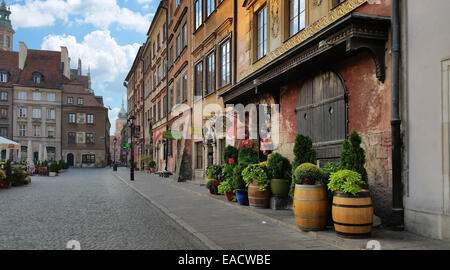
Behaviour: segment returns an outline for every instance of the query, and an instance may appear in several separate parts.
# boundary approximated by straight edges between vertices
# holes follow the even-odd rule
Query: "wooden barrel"
[[[365,238],[370,237],[373,223],[373,209],[372,202],[369,191],[365,191],[365,190],[353,196],[353,195],[341,192],[335,192],[333,200],[332,213],[335,230],[339,235],[350,238]]]
[[[324,185],[295,185],[294,202],[293,204],[295,217],[298,227],[304,231],[315,231],[323,229],[327,225],[328,209],[327,194]]]
[[[256,181],[253,181],[248,187],[248,198],[250,206],[258,208],[269,208],[270,200],[270,191],[271,190],[267,189],[263,192],[259,191],[259,186]]]

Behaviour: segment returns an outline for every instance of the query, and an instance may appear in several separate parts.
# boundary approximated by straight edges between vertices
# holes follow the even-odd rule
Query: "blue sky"
[[[60,50],[60,45],[68,48],[71,59],[71,67],[76,68],[79,57],[82,61],[83,73],[87,74],[89,65],[91,70],[92,86],[96,94],[103,96],[105,105],[111,108],[109,115],[112,126],[111,133],[115,130],[114,122],[121,105],[122,95],[126,100],[126,91],[123,82],[131,66],[139,46],[146,41],[146,33],[160,0],[5,0],[6,4],[12,8],[11,20],[16,33],[14,37],[14,50],[17,51],[19,42],[23,41],[31,49]]]

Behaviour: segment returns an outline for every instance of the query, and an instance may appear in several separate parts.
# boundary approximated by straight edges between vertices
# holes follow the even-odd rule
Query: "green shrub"
[[[229,164],[228,163],[230,158],[233,159],[233,163],[230,165],[236,165],[238,162],[238,149],[230,145],[228,146],[226,146],[222,153],[223,163]]]
[[[152,160],[148,162],[148,166],[151,168],[155,168],[156,166],[156,162],[153,160]]]
[[[57,163],[55,162],[54,162],[50,164],[50,172],[53,172],[58,173],[59,171],[59,167]]]
[[[292,166],[293,170],[294,170],[300,165],[304,163],[311,163],[315,164],[316,162],[316,152],[312,147],[312,141],[310,137],[302,135],[303,134],[298,134],[295,140],[294,149],[293,148],[294,158]]]
[[[28,184],[28,181],[25,179],[29,176],[28,175],[22,168],[18,167],[13,167],[12,170],[11,178],[12,180],[12,186],[20,186]]]
[[[221,166],[219,165],[209,165],[207,169],[207,178],[210,179],[217,179],[221,173]]]
[[[232,187],[227,181],[224,181],[220,183],[218,187],[218,193],[221,194],[225,195],[226,194],[230,192],[232,192],[233,188]]]
[[[212,179],[208,181],[207,180],[206,187],[209,191],[210,190],[213,188],[213,183],[217,180]]]
[[[360,146],[362,141],[360,137],[357,132],[353,131],[350,134],[348,139],[344,141],[342,150],[341,155],[341,161],[340,159],[342,169],[351,170],[356,172],[360,174],[362,178],[362,180],[365,184],[365,188],[367,188],[368,178],[366,169],[364,167],[365,161],[365,151]]]
[[[263,167],[258,164],[254,164],[247,166],[242,172],[242,176],[248,187],[251,182],[256,181],[259,186],[259,191],[264,191],[268,188],[270,183],[270,179],[268,178],[267,173],[264,169],[264,167]]]
[[[271,179],[285,179],[291,181],[291,174],[292,170],[290,162],[287,158],[278,153],[273,153],[268,160],[267,165],[268,172]]]
[[[238,158],[238,163],[247,166],[245,165],[255,164],[259,162],[259,156],[257,152],[252,148],[248,147],[244,147],[239,151]]]
[[[6,176],[5,183],[8,184],[8,185],[13,183],[13,178],[12,171],[11,162],[8,160],[5,165],[5,170]]]
[[[242,164],[239,164],[233,168],[232,178],[231,179],[230,183],[234,189],[242,190],[246,190],[247,188],[246,182],[244,180],[242,175],[242,171],[244,170],[246,166]]]
[[[319,168],[315,165],[311,163],[303,163],[295,169],[293,177],[293,180],[291,184],[291,186],[290,193],[292,197],[294,195],[295,187],[296,184],[301,185],[314,185],[321,180],[323,176]]]
[[[227,181],[231,182],[231,180],[233,176],[233,166],[229,164],[223,163],[223,164],[219,166],[221,166],[221,171],[218,177],[218,180],[223,181]]]
[[[362,176],[358,173],[354,171],[348,170],[341,170],[331,174],[329,183],[328,184],[328,188],[332,191],[339,191],[355,195],[360,192],[363,188],[366,182],[362,181]]]

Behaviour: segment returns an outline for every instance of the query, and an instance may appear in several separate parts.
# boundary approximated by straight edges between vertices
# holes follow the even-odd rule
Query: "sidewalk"
[[[302,232],[297,226],[291,210],[284,210],[258,209],[247,206],[241,206],[236,203],[228,202],[224,196],[211,195],[205,187],[186,182],[177,183],[170,178],[162,178],[152,174],[146,174],[139,171],[135,173],[135,182],[129,181],[129,169],[119,167],[117,172],[111,172],[115,177],[131,187],[142,196],[168,215],[190,232],[195,235],[205,244],[212,249],[236,249],[240,250],[251,249],[263,250],[294,249],[299,250],[366,249],[368,240],[379,240],[382,250],[450,250],[450,242],[439,241],[426,238],[407,232],[396,232],[374,228],[371,239],[360,239],[356,240],[339,238],[331,228],[327,230],[318,232]]]

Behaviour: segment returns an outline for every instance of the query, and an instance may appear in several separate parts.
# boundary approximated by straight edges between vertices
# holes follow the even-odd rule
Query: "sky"
[[[11,9],[11,20],[15,31],[14,40],[14,50],[18,52],[19,42],[23,41],[29,49],[55,50],[60,51],[60,46],[67,46],[71,60],[71,68],[77,68],[78,58],[82,60],[83,75],[86,75],[90,66],[92,86],[96,95],[103,96],[105,106],[110,108],[109,117],[111,124],[111,135],[115,130],[115,120],[120,109],[123,96],[126,109],[126,89],[123,84],[139,48],[146,40],[146,34],[158,4],[160,0],[4,0]]]

